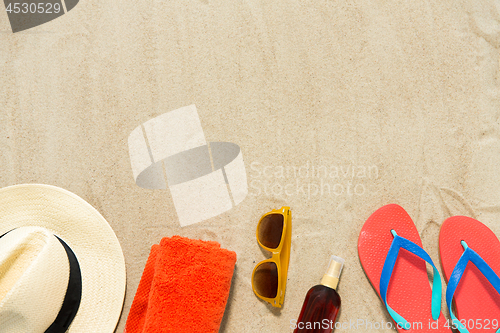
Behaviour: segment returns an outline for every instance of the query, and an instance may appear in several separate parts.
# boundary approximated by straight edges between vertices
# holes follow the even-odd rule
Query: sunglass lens
[[[253,280],[254,287],[257,293],[262,296],[268,298],[275,298],[277,294],[278,288],[278,270],[276,264],[273,262],[264,262],[257,267],[254,274],[254,282]]]
[[[284,223],[284,219],[283,215],[279,214],[269,214],[264,217],[261,221],[259,225],[259,229],[258,233],[260,242],[265,246],[272,249],[276,249],[279,245],[281,241],[283,230]]]

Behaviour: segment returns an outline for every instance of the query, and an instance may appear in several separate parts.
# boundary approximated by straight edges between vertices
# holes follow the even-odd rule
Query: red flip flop
[[[473,218],[462,216],[455,216],[447,219],[442,225],[439,238],[440,254],[443,272],[448,283],[446,298],[453,322],[461,333],[492,332],[500,332],[500,277],[500,242],[494,233],[486,226]],[[451,307],[453,299],[455,303],[455,312]]]
[[[358,244],[358,251],[360,260],[365,273],[393,319],[399,332],[433,332],[438,333],[451,332],[446,320],[441,312],[441,281],[439,273],[428,254],[422,248],[422,243],[417,230],[411,218],[403,208],[395,204],[391,204],[382,207],[372,214],[365,223],[360,234]],[[434,280],[432,290],[429,283],[426,267],[426,261],[434,268]]]

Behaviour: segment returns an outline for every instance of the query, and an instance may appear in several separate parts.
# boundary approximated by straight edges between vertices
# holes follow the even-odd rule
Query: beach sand
[[[491,1],[307,1],[221,1],[217,0],[133,2],[83,0],[63,17],[27,31],[12,34],[5,12],[0,11],[0,186],[40,182],[60,186],[77,194],[97,208],[114,229],[124,251],[128,277],[125,305],[116,333],[122,331],[150,249],[163,237],[176,235],[220,242],[223,247],[235,251],[238,257],[229,298],[220,332],[291,332],[290,322],[298,317],[307,290],[319,282],[332,254],[347,259],[338,290],[343,302],[338,322],[386,323],[391,320],[361,268],[357,253],[357,237],[366,218],[383,204],[398,203],[406,209],[415,222],[429,255],[438,263],[438,231],[445,217],[460,214],[476,217],[500,236],[500,165],[499,87],[500,9]],[[181,228],[169,190],[148,190],[135,185],[126,141],[134,128],[160,114],[195,103],[207,141],[228,141],[241,146],[250,191],[244,201],[225,213],[193,225]],[[284,307],[277,310],[255,297],[250,277],[255,264],[269,256],[256,244],[255,228],[262,213],[286,205],[292,207],[293,227],[290,265]],[[358,327],[360,332],[387,332],[393,330]]]

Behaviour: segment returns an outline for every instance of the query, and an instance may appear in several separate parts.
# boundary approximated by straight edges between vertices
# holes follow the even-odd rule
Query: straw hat
[[[115,330],[123,305],[126,281],[125,264],[122,250],[114,232],[99,212],[77,195],[57,187],[47,185],[28,184],[12,186],[0,189],[0,333],[87,333],[91,332],[110,333]]]

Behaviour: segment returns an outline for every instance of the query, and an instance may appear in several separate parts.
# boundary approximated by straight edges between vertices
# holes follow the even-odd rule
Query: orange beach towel
[[[228,298],[233,273],[236,260],[236,253],[222,248],[218,242],[194,240],[178,236],[174,236],[170,238],[163,238],[159,245],[153,245],[147,262],[126,323],[125,333],[159,333],[174,332],[179,333],[218,332]]]

